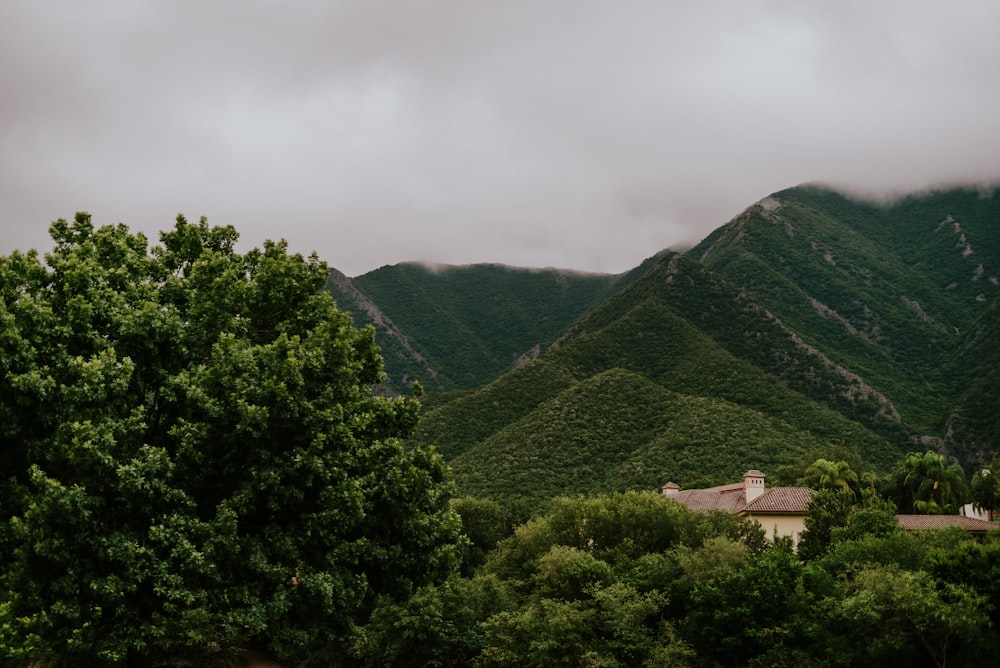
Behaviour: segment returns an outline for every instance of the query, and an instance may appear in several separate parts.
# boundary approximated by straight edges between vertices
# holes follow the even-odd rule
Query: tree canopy
[[[804,472],[804,483],[816,490],[829,489],[837,489],[855,492],[859,481],[857,473],[851,469],[847,461],[832,461],[821,458],[814,461]]]
[[[123,225],[94,228],[88,215],[79,213],[73,222],[58,220],[49,228],[55,247],[42,261],[35,250],[0,258],[0,557],[0,660],[110,664],[197,663],[255,645],[294,665],[335,663],[329,649],[384,597],[401,600],[417,587],[439,582],[456,567],[460,522],[449,508],[443,463],[431,450],[401,445],[418,421],[416,399],[375,397],[370,388],[382,378],[381,360],[371,329],[357,330],[324,289],[329,269],[316,258],[290,254],[283,240],[238,254],[236,229],[189,223],[181,216],[155,247]]]
[[[423,587],[406,602],[381,601],[369,624],[359,629],[354,646],[356,666],[674,666],[691,667],[746,666],[991,666],[1000,647],[997,623],[1000,598],[1000,530],[979,539],[962,530],[907,532],[897,523],[895,507],[868,491],[858,502],[846,490],[828,489],[816,494],[827,502],[809,509],[827,524],[826,542],[808,558],[788,540],[767,541],[759,522],[721,511],[698,513],[653,491],[555,499],[549,509],[514,529],[470,575],[455,575],[443,585]],[[839,501],[847,505],[841,518],[830,512]],[[472,497],[462,503],[473,508]]]
[[[1000,473],[1000,459],[994,457],[987,466],[976,471],[972,477],[970,487],[971,499],[976,508],[981,510],[994,511],[1000,507],[1000,483],[997,479],[997,473]]]
[[[949,464],[942,454],[932,451],[922,453],[910,452],[898,463],[891,473],[888,480],[888,496],[896,502],[900,512],[923,514],[956,514],[961,506],[966,500],[968,493],[964,472],[958,464]]]

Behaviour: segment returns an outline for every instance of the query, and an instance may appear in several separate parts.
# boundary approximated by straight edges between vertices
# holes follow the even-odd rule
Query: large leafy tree
[[[840,622],[847,633],[847,643],[856,654],[851,665],[922,665],[944,667],[955,646],[974,639],[988,624],[986,600],[967,585],[938,581],[925,571],[906,571],[894,566],[872,566],[860,569],[846,587],[846,595],[832,615],[835,628]]]
[[[1000,459],[994,457],[987,467],[981,468],[973,474],[970,487],[971,499],[976,508],[992,512],[1000,508],[1000,481],[998,477],[1000,473]]]
[[[383,597],[402,599],[418,586],[439,581],[455,568],[459,520],[449,509],[443,464],[433,452],[401,446],[417,421],[415,399],[375,397],[370,388],[383,377],[372,330],[356,330],[324,289],[328,268],[316,258],[289,254],[283,241],[239,254],[235,229],[178,220],[155,247],[122,225],[95,228],[85,213],[72,222],[59,220],[50,227],[55,246],[42,262],[35,251],[0,258],[0,593],[0,661],[19,658],[49,663],[198,663],[256,645],[295,665],[336,663],[341,638]]]
[[[828,549],[835,529],[846,525],[851,512],[855,504],[854,496],[849,489],[835,488],[826,488],[821,490],[810,499],[804,523],[805,529],[798,547],[798,555],[807,561],[823,555]]]
[[[815,461],[804,471],[804,483],[816,490],[832,489],[837,490],[846,490],[856,495],[859,482],[858,474],[851,468],[847,461],[832,461],[820,458]]]
[[[887,488],[888,496],[893,499],[902,513],[934,514],[957,514],[961,506],[966,500],[968,492],[964,472],[958,464],[949,464],[943,455],[932,450],[924,453],[910,452],[895,467],[889,476]]]

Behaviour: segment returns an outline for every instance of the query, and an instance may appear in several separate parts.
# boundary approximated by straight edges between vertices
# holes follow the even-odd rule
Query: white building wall
[[[801,535],[805,528],[804,521],[804,516],[766,515],[755,516],[753,515],[747,516],[760,522],[769,540],[773,540],[775,535],[783,537],[791,537],[795,545],[798,545]]]

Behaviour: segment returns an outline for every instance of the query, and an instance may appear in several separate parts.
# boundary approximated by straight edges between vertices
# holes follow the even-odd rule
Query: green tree
[[[994,458],[987,467],[980,468],[971,478],[971,500],[977,509],[993,512],[1000,507],[1000,481],[997,476],[1000,472],[1000,460]]]
[[[833,489],[846,490],[856,493],[859,480],[857,473],[852,470],[846,461],[832,461],[824,459],[818,459],[806,469],[803,480],[806,485],[816,490]]]
[[[612,568],[606,563],[596,558],[588,551],[561,545],[554,545],[551,549],[536,560],[535,571],[533,579],[533,593],[543,598],[557,598],[567,600],[589,597],[593,587],[608,585],[613,579]]]
[[[409,600],[398,602],[382,596],[369,622],[357,631],[354,650],[356,665],[379,667],[394,666],[435,666],[468,665],[481,651],[485,642],[483,623],[491,617],[514,607],[506,586],[497,578],[488,575],[469,579],[456,576],[439,585],[422,586]]]
[[[35,251],[0,258],[0,428],[2,465],[0,531],[0,660],[143,665],[171,661],[201,664],[245,647],[261,647],[294,665],[331,661],[344,636],[374,605],[377,595],[403,599],[417,586],[441,580],[455,567],[460,522],[449,509],[442,461],[432,451],[401,446],[418,419],[416,399],[374,397],[370,388],[383,377],[372,330],[356,330],[324,289],[328,268],[316,258],[289,254],[283,240],[239,255],[236,230],[178,219],[155,248],[122,225],[94,228],[86,213],[71,222],[57,220],[50,229],[55,246],[42,263]]]
[[[752,560],[744,567],[716,579],[697,583],[693,590],[684,621],[684,635],[707,665],[747,665],[752,659],[774,653],[777,647],[785,651],[805,642],[799,635],[798,624],[810,613],[800,592],[802,562],[789,550],[776,546]]]
[[[834,543],[842,541],[855,540],[870,536],[886,536],[904,531],[900,527],[897,517],[897,509],[893,502],[885,499],[872,490],[866,490],[861,502],[853,506],[848,515],[845,525],[833,528],[831,538]]]
[[[995,647],[1000,650],[1000,569],[1000,542],[994,539],[981,542],[970,539],[963,540],[948,548],[932,549],[927,559],[927,570],[943,581],[970,586],[979,594],[987,598]]]
[[[823,489],[812,496],[809,502],[804,522],[805,528],[798,546],[798,553],[803,559],[810,560],[822,556],[829,547],[834,528],[846,525],[851,511],[854,506],[855,498],[849,489],[834,487]]]
[[[680,544],[695,546],[714,536],[724,536],[732,540],[744,542],[751,553],[761,552],[767,543],[763,530],[756,521],[720,511],[704,514],[693,512],[685,506],[652,491],[630,492],[585,498],[556,498],[547,513],[516,528],[513,535],[501,541],[497,549],[486,557],[484,569],[505,579],[526,582],[535,570],[537,559],[555,545],[563,545],[592,553],[594,557],[607,563],[618,573],[628,572],[636,565],[636,560],[648,554],[658,553]]]
[[[666,599],[657,592],[641,593],[629,585],[618,582],[606,586],[594,585],[588,589],[588,597],[570,600],[543,597],[533,599],[516,611],[494,615],[484,623],[485,645],[475,665],[486,667],[503,666],[538,666],[686,665],[680,662],[690,655],[689,647],[673,635],[673,628],[659,618]]]
[[[964,473],[958,464],[948,464],[944,456],[934,451],[928,451],[924,453],[910,452],[898,463],[889,476],[888,485],[888,494],[895,502],[901,513],[934,514],[956,514],[967,498],[967,488]]]
[[[861,570],[848,585],[847,594],[834,615],[845,623],[844,630],[858,655],[851,665],[882,665],[910,660],[926,665],[944,666],[956,643],[973,638],[988,622],[985,600],[967,586],[938,581],[925,571],[903,571],[894,566],[876,566]]]
[[[451,507],[461,518],[463,534],[470,540],[463,554],[463,573],[470,575],[484,560],[486,554],[495,548],[499,541],[507,536],[513,531],[502,508],[494,501],[471,496],[463,496],[451,500]]]

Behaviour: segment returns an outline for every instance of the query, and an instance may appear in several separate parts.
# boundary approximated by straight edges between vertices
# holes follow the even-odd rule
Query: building
[[[695,511],[704,512],[719,510],[742,515],[759,521],[769,537],[778,536],[788,536],[797,545],[804,530],[806,510],[814,492],[808,487],[780,487],[766,488],[764,484],[765,474],[754,469],[746,472],[742,483],[734,483],[710,488],[682,490],[676,483],[668,482],[660,488],[666,497],[683,504]],[[954,527],[962,529],[981,537],[988,531],[1000,528],[997,523],[974,517],[959,515],[897,515],[897,521],[904,530],[913,531],[942,529]]]
[[[904,530],[911,531],[934,530],[950,528],[959,528],[980,537],[988,531],[997,529],[999,524],[977,518],[958,515],[911,515],[897,515],[897,521]]]
[[[805,526],[804,522],[807,507],[813,491],[804,487],[780,487],[766,488],[764,482],[765,474],[753,468],[744,474],[742,483],[735,483],[704,489],[681,490],[677,483],[669,482],[662,486],[663,495],[698,512],[708,512],[712,510],[722,510],[758,520],[769,536],[788,536],[797,545]]]
[[[986,521],[992,522],[996,522],[998,513],[994,509],[978,508],[972,503],[968,503],[963,506],[960,512],[961,515]]]

